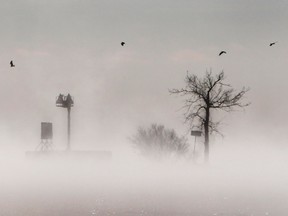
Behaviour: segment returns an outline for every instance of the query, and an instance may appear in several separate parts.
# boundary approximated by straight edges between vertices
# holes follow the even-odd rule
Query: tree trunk
[[[204,152],[205,162],[207,163],[209,160],[209,126],[210,114],[209,105],[206,109],[206,114],[204,124],[204,132],[205,136],[204,145],[205,149]]]

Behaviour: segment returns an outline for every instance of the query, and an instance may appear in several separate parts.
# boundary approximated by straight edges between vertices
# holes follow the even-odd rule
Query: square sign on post
[[[52,123],[46,122],[41,122],[41,139],[44,140],[52,139],[53,137]]]

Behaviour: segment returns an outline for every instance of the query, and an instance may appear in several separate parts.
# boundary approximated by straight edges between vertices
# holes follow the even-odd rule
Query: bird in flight
[[[221,51],[219,54],[220,57],[222,54],[227,54],[226,51]]]
[[[124,46],[125,44],[125,42],[121,42],[121,46]]]
[[[273,42],[268,45],[271,46],[275,45],[278,41],[274,42]]]
[[[12,60],[10,62],[10,66],[12,67],[16,67],[15,66]]]

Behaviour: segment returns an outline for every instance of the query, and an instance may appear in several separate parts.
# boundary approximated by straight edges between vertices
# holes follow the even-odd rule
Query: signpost
[[[52,142],[53,136],[52,123],[48,122],[41,122],[41,140],[40,144],[36,147],[36,151],[38,149],[41,151],[48,151],[52,149]]]
[[[191,136],[194,136],[195,138],[194,144],[193,155],[195,155],[196,142],[196,138],[201,136],[202,135],[202,131],[194,130],[191,131]]]

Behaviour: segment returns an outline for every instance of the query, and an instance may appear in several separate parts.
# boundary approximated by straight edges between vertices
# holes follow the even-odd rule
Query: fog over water
[[[1,154],[1,183],[0,207],[3,215],[76,215],[224,215],[286,215],[288,198],[287,193],[287,185],[288,175],[286,171],[287,157],[287,149],[279,150],[264,147],[260,150],[256,148],[231,148],[222,146],[211,158],[210,165],[196,164],[188,160],[177,160],[153,161],[142,158],[136,155],[115,155],[110,161],[96,161],[90,158],[63,158],[57,157],[27,158],[18,153]]]
[[[287,216],[288,204],[287,168],[288,160],[288,122],[286,93],[288,89],[287,80],[288,34],[288,2],[265,0],[215,0],[211,1],[193,0],[52,0],[0,0],[0,102],[0,216],[82,216],[97,215],[134,216],[138,215],[157,216],[209,216],[259,216],[264,215]],[[210,163],[204,166],[202,153],[195,162],[191,158],[194,140],[190,135],[191,128],[183,120],[183,98],[169,94],[169,89],[185,87],[184,79],[187,71],[200,77],[210,70],[215,74],[224,71],[227,82],[237,90],[245,86],[250,88],[244,99],[252,104],[245,109],[232,113],[211,111],[212,120],[224,120],[219,129],[225,136],[211,135]],[[187,137],[191,150],[187,157],[180,159],[150,160],[139,155],[129,140],[140,126],[147,127],[153,123],[162,124],[167,128],[175,129],[178,135]],[[40,122],[53,122],[53,150],[64,153],[67,141],[67,110],[55,106],[56,97],[60,94],[72,94],[75,103],[71,113],[71,148],[76,151],[108,151],[112,153],[111,160],[101,161],[87,157],[59,154],[34,158],[26,157],[26,152],[35,150],[40,141]],[[196,146],[197,152],[203,153],[203,140],[199,139]],[[227,51],[226,55],[218,55],[221,50]],[[16,67],[9,67],[12,59]],[[268,45],[278,41],[273,47]],[[126,44],[121,46],[123,40]]]

